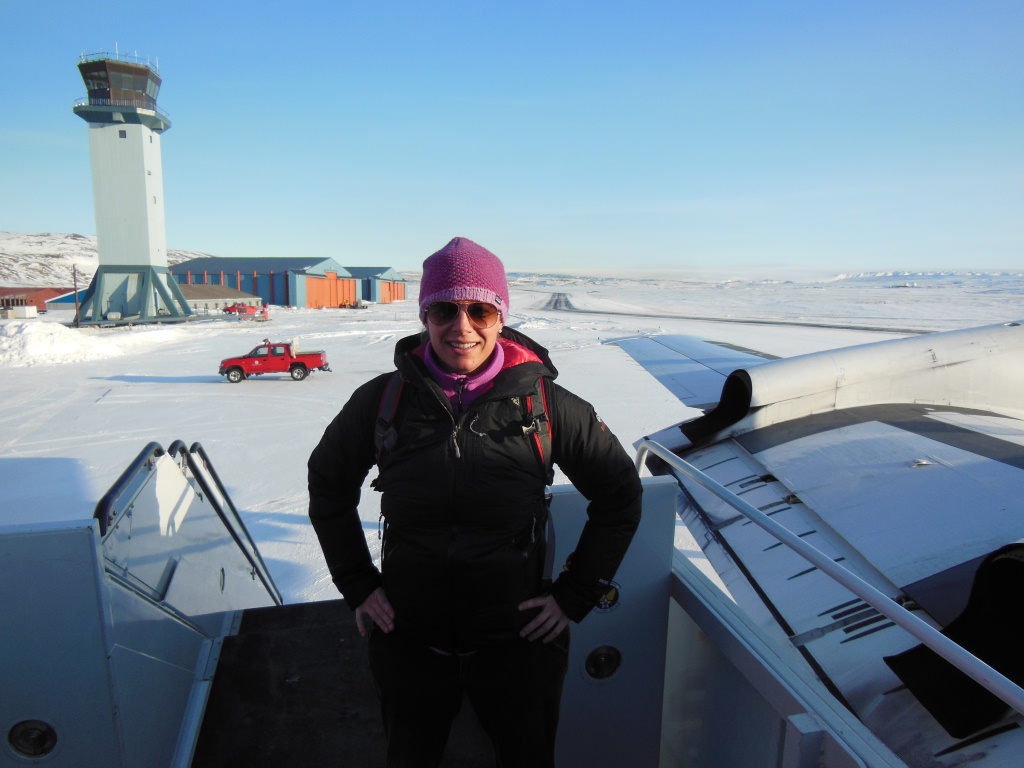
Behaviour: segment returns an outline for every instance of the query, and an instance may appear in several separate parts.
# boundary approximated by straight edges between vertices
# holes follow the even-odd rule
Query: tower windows
[[[118,130],[119,138],[123,139],[127,138],[127,134],[126,130]]]

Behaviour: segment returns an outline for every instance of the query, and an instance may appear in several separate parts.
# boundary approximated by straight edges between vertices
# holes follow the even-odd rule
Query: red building
[[[40,312],[46,312],[46,301],[60,295],[68,293],[72,288],[19,287],[0,287],[0,308],[7,309],[18,307],[33,306]]]

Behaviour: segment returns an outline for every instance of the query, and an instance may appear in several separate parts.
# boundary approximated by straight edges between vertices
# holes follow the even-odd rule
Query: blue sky
[[[157,60],[164,81],[158,104],[173,120],[163,144],[168,246],[225,256],[318,256],[411,269],[456,234],[472,238],[501,256],[510,271],[821,269],[837,273],[881,269],[1021,269],[1024,253],[1024,2],[1014,1],[717,2],[313,2],[182,0],[160,3],[3,0],[0,9],[6,77],[0,81],[0,231],[95,233],[86,125],[70,109],[86,93],[76,67],[79,54],[118,50]]]

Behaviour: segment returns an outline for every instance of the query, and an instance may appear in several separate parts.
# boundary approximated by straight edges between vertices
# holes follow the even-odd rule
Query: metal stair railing
[[[206,452],[198,442],[187,448],[182,440],[176,440],[168,449],[168,454],[178,458],[184,462],[190,474],[236,544],[252,567],[254,576],[258,578],[276,605],[281,605],[284,601],[266,566],[256,545],[215,470]]]

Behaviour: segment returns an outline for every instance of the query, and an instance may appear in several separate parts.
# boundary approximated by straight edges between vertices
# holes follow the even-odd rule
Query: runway
[[[710,322],[770,326],[804,327],[908,334],[920,334],[930,332],[912,328],[889,326],[871,326],[843,323],[802,322],[801,321],[733,318],[721,318],[670,313],[629,312],[617,310],[594,310],[579,308],[572,304],[570,293],[559,292],[551,294],[537,309],[548,311],[556,311],[605,316],[620,316],[654,318],[664,318]]]

